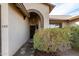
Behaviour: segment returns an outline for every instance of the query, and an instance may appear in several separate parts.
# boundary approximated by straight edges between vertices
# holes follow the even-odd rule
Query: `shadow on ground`
[[[32,39],[29,39],[20,49],[16,52],[14,56],[32,56],[33,54],[33,44]]]

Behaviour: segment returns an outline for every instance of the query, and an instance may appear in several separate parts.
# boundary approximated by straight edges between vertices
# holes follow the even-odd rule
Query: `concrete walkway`
[[[33,50],[34,52],[33,48],[33,44],[32,39],[30,39],[18,50],[14,56],[32,56],[33,54]]]

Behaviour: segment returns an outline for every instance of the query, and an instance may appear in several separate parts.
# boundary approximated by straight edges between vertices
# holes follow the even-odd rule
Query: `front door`
[[[30,28],[30,39],[32,39],[35,33],[36,29],[38,29],[38,25],[31,25]]]

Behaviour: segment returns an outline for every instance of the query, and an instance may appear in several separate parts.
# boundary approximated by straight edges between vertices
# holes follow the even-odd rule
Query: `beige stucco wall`
[[[28,18],[26,17],[25,21],[23,17],[18,11],[19,10],[16,10],[12,8],[9,6],[9,11],[8,9],[9,13],[8,17],[9,23],[8,22],[9,27],[9,31],[8,29],[9,33],[9,41],[8,39],[9,49],[8,47],[9,51],[9,55],[13,55],[25,42],[29,39],[29,29]]]
[[[33,9],[37,10],[43,15],[44,21],[44,28],[49,28],[49,7],[45,5],[38,3],[24,3],[25,8],[28,10]]]
[[[1,23],[2,27],[2,55],[11,55],[15,54],[18,49],[28,40],[29,36],[29,31],[28,18],[26,17],[25,21],[23,17],[18,11],[19,10],[16,10],[12,7],[7,4],[3,4],[1,5],[2,9],[2,20],[1,18],[2,22],[2,25]],[[4,25],[7,25],[7,27],[4,27]]]

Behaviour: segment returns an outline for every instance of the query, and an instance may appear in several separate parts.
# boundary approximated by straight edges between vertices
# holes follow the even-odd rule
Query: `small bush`
[[[73,48],[75,48],[79,49],[79,26],[73,26],[75,27],[71,27],[71,32],[72,30],[71,36],[72,34],[71,40],[72,44],[71,44]]]
[[[70,30],[67,28],[55,28],[51,29],[46,29],[40,30],[36,33],[35,33],[33,41],[34,43],[34,49],[37,49],[42,51],[51,52],[56,52],[57,50],[64,51],[65,49],[69,49],[70,47],[70,40],[69,42],[70,38]]]

